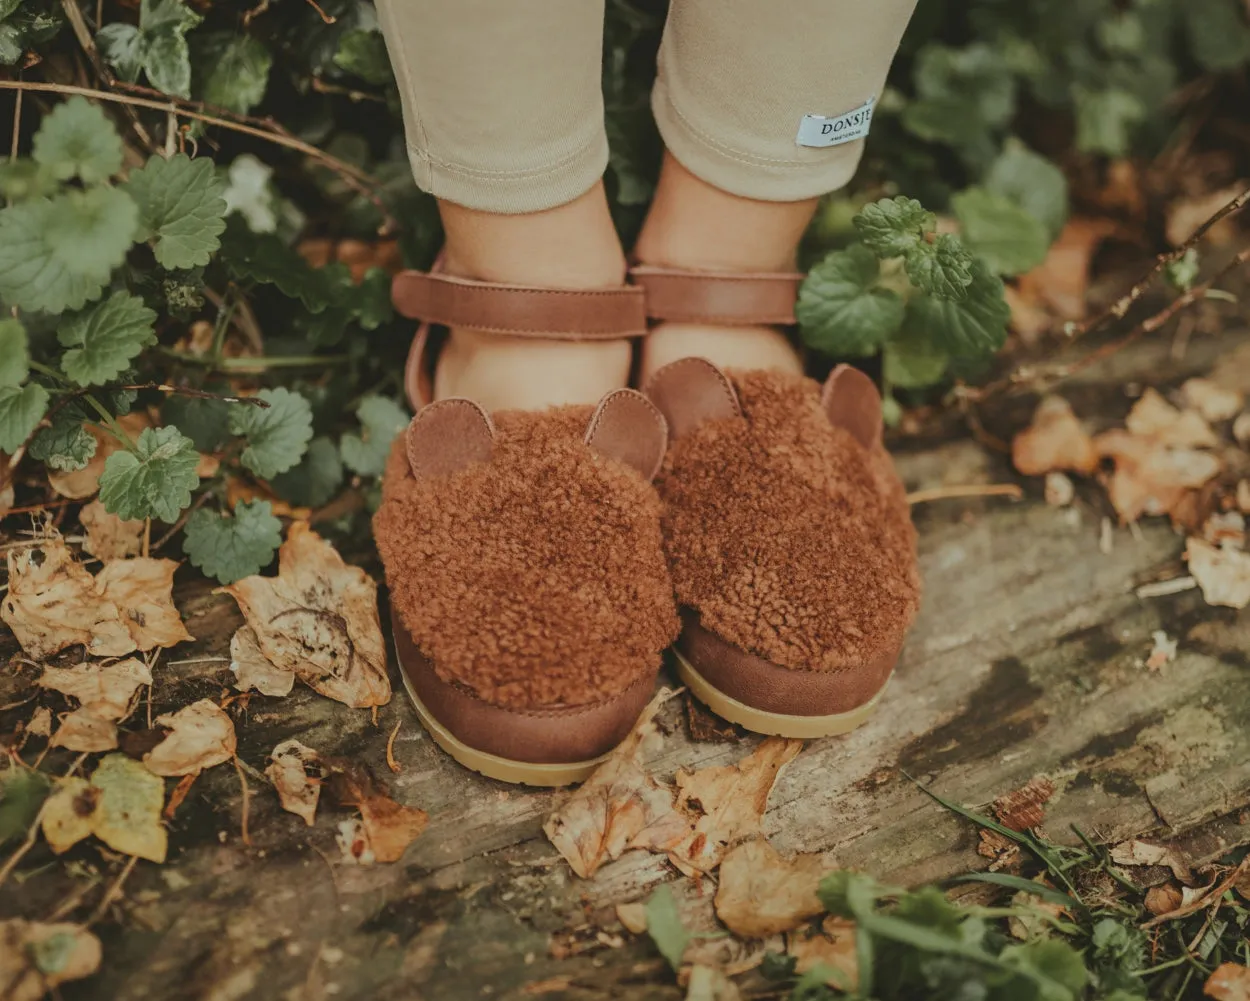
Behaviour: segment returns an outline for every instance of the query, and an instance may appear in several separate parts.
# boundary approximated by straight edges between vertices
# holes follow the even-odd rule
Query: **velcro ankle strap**
[[[795,323],[794,308],[800,284],[805,276],[800,273],[724,273],[692,271],[641,265],[631,268],[630,276],[635,285],[645,290],[647,316],[654,320],[739,325],[789,325]]]
[[[504,335],[576,340],[629,338],[646,334],[646,312],[643,289],[632,285],[601,289],[551,289],[477,281],[443,274],[406,270],[394,276],[391,295],[396,309],[404,316],[443,326],[467,328]]]

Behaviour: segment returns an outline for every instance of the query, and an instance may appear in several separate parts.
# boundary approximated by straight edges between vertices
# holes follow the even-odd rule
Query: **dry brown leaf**
[[[544,832],[578,875],[587,879],[605,862],[618,858],[624,851],[637,848],[664,852],[680,843],[690,830],[689,821],[673,807],[673,791],[655,781],[643,766],[644,756],[660,739],[653,719],[661,706],[674,693],[665,687],[656,694],[640,716],[630,734],[588,780],[555,809],[544,824]]]
[[[386,785],[378,780],[367,766],[341,759],[327,759],[323,761],[328,775],[326,784],[334,801],[340,805],[354,807],[361,812],[360,832],[352,835],[351,849],[361,863],[374,860],[386,863],[399,861],[409,845],[428,825],[428,814],[417,808],[398,804],[389,795]],[[357,837],[364,837],[365,850],[358,853],[356,842]],[[341,827],[345,837],[348,831]]]
[[[144,521],[125,521],[107,511],[98,499],[84,506],[79,513],[79,520],[85,530],[86,538],[83,547],[86,552],[106,562],[138,555],[141,551],[144,528]]]
[[[1241,512],[1246,513],[1250,513],[1250,480],[1243,479],[1238,483],[1236,495],[1237,504]]]
[[[69,668],[46,667],[38,682],[41,687],[57,691],[78,700],[83,710],[100,719],[116,721],[127,716],[131,699],[138,687],[152,684],[152,676],[146,664],[138,659],[131,658],[106,664],[85,664]]]
[[[999,821],[1005,826],[1020,833],[1040,825],[1044,818],[1044,807],[1056,791],[1054,784],[1044,776],[1037,776],[1020,788],[995,799],[992,805],[993,812]]]
[[[736,985],[720,970],[712,966],[696,964],[689,971],[685,1001],[740,1001],[741,995]]]
[[[172,599],[173,576],[178,566],[173,559],[139,558],[108,562],[96,577],[97,586],[108,600],[115,604],[138,649],[145,652],[158,648],[170,647],[193,638],[187,631]]]
[[[52,732],[52,714],[50,709],[46,707],[39,707],[32,716],[26,726],[25,731],[28,735],[46,738],[50,737]]]
[[[1180,392],[1187,408],[1195,410],[1208,422],[1216,423],[1231,419],[1237,415],[1243,406],[1244,398],[1242,393],[1233,389],[1228,389],[1209,379],[1196,377],[1188,380],[1181,386]]]
[[[59,780],[57,787],[47,798],[41,816],[41,829],[54,854],[61,854],[92,833],[92,819],[95,812],[99,793],[86,779],[75,776]]]
[[[820,964],[828,965],[839,974],[826,982],[830,986],[853,991],[858,979],[856,956],[856,934],[853,922],[845,919],[829,916],[822,924],[819,932],[809,935],[804,931],[795,931],[787,934],[787,953],[796,959],[796,972],[803,974]]]
[[[116,723],[111,720],[103,719],[84,709],[80,708],[62,717],[60,725],[51,741],[51,746],[64,748],[81,753],[93,753],[112,750],[118,747],[118,737]]]
[[[1170,847],[1137,839],[1124,842],[1113,847],[1110,851],[1110,858],[1118,864],[1128,866],[1163,866],[1169,868],[1177,880],[1187,885],[1192,885],[1194,881],[1193,873],[1185,860]]]
[[[746,938],[761,938],[797,927],[801,922],[824,910],[814,891],[826,867],[818,854],[798,855],[790,859],[783,859],[765,839],[757,839],[738,845],[728,853],[721,864],[715,906],[718,917],[734,934]]]
[[[615,910],[617,918],[624,927],[633,934],[641,934],[645,932],[648,926],[646,914],[646,905],[642,902],[631,902],[616,905]]]
[[[1018,297],[1035,308],[1044,308],[1062,320],[1080,320],[1086,315],[1090,265],[1094,253],[1102,242],[1115,231],[1115,223],[1107,219],[1075,217],[1067,222],[1041,265],[1020,277],[1017,283]]]
[[[1100,455],[1113,458],[1115,470],[1108,483],[1108,497],[1123,522],[1136,521],[1142,514],[1157,515],[1173,513],[1183,502],[1191,490],[1201,487],[1221,472],[1222,463],[1215,454],[1188,448],[1170,448],[1153,438],[1137,435],[1121,430],[1110,430],[1093,439]]]
[[[1244,549],[1246,541],[1246,524],[1244,516],[1238,511],[1213,512],[1202,525],[1202,539],[1213,546],[1225,546],[1237,549]]]
[[[1197,582],[1207,603],[1241,609],[1250,604],[1250,554],[1233,548],[1212,546],[1198,538],[1190,538],[1187,542],[1185,557],[1188,562],[1190,573]]]
[[[310,517],[312,509],[304,506],[295,506],[264,486],[229,475],[226,479],[226,499],[228,507],[233,508],[240,502],[269,501],[274,516],[291,518],[295,520],[306,521]]]
[[[321,758],[316,751],[295,739],[288,739],[275,747],[271,755],[272,761],[265,772],[273,783],[283,809],[303,818],[308,826],[313,826],[321,787],[319,763]],[[312,769],[318,773],[310,777],[308,769]]]
[[[281,670],[268,661],[261,650],[254,630],[246,625],[239,628],[232,637],[230,645],[231,664],[230,669],[235,675],[234,687],[242,692],[254,689],[265,695],[281,697],[290,694],[296,677],[293,672]]]
[[[113,754],[103,759],[89,781],[77,777],[61,780],[46,802],[41,819],[42,830],[53,851],[59,854],[91,833],[116,851],[160,863],[164,861],[167,849],[167,834],[161,823],[164,788],[163,781],[123,754]]]
[[[1170,203],[1166,211],[1165,234],[1168,241],[1174,247],[1181,246],[1213,215],[1246,190],[1246,182],[1240,181],[1224,189],[1177,198]],[[1213,226],[1204,238],[1218,245],[1226,245],[1233,231],[1231,221],[1225,219]]]
[[[668,854],[678,868],[690,875],[692,870],[709,873],[717,867],[730,847],[759,833],[761,820],[766,810],[768,797],[781,768],[795,757],[803,747],[803,741],[769,736],[751,753],[733,765],[708,767],[694,772],[679,770],[676,779],[678,790],[677,806],[696,819],[693,828]]]
[[[1052,396],[1043,399],[1036,409],[1030,426],[1015,436],[1012,445],[1012,458],[1017,470],[1026,475],[1039,475],[1058,470],[1070,470],[1089,475],[1098,467],[1098,457],[1092,438],[1083,428],[1067,402],[1061,398]]]
[[[31,922],[15,918],[0,922],[0,984],[4,1001],[38,1001],[47,996],[55,996],[55,989],[61,984],[91,976],[99,969],[103,957],[99,939],[80,924]],[[34,960],[34,956],[47,956],[55,962],[44,962],[42,971]]]
[[[1183,899],[1182,889],[1171,883],[1168,883],[1149,888],[1145,894],[1144,905],[1152,915],[1159,915],[1171,912],[1181,906]]]
[[[83,644],[92,655],[104,657],[124,655],[135,650],[135,643],[115,604],[98,591],[95,578],[75,560],[62,540],[52,538],[7,554],[9,589],[0,606],[0,616],[12,630],[28,656],[40,661],[70,646]]]
[[[1250,1001],[1250,968],[1231,962],[1224,962],[1212,973],[1204,985],[1204,994],[1218,1001]]]
[[[247,621],[255,632],[260,650],[275,667],[288,671],[320,693],[355,708],[387,704],[391,696],[384,643],[378,613],[376,584],[362,569],[345,564],[335,549],[301,522],[295,522],[279,552],[279,574],[275,577],[251,576],[222,589],[236,599]]]
[[[1216,446],[1220,441],[1201,414],[1194,410],[1180,410],[1169,403],[1154,388],[1148,388],[1133,406],[1125,420],[1127,430],[1133,435],[1153,439],[1160,444],[1178,448],[1207,448]]]
[[[231,760],[236,753],[236,738],[234,726],[228,715],[210,699],[202,699],[173,713],[158,716],[155,723],[170,730],[169,734],[143,757],[143,764],[154,774],[165,777],[191,775]]]
[[[1047,504],[1056,507],[1065,507],[1071,504],[1075,497],[1075,488],[1071,479],[1064,473],[1053,471],[1046,474],[1044,484],[1044,499]]]
[[[1238,415],[1233,422],[1232,429],[1233,437],[1236,442],[1244,447],[1250,446],[1250,409]]]
[[[201,479],[209,479],[216,475],[220,468],[221,463],[220,459],[213,455],[205,453],[199,453],[196,469],[197,476]]]

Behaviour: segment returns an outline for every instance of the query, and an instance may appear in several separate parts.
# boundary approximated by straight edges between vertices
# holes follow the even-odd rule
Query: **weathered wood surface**
[[[1207,857],[1250,837],[1237,812],[1250,800],[1250,614],[1206,607],[1194,591],[1143,601],[1132,588],[1177,564],[1183,541],[1166,524],[1152,520],[1137,534],[1117,529],[1110,554],[1098,551],[1099,526],[1107,507],[1097,488],[1085,486],[1071,511],[1046,507],[1034,480],[1024,502],[954,499],[917,510],[927,591],[923,612],[881,709],[869,724],[845,738],[812,742],[779,779],[764,823],[767,834],[782,851],[822,851],[831,864],[862,867],[895,882],[933,880],[982,865],[971,826],[944,812],[899,773],[907,772],[945,797],[976,806],[1045,773],[1061,790],[1048,807],[1045,828],[1056,839],[1071,838],[1070,823],[1108,842],[1146,832],[1188,837],[1191,850]],[[465,772],[434,748],[401,694],[371,720],[300,688],[284,700],[255,697],[235,714],[242,760],[261,770],[273,745],[293,735],[324,752],[362,758],[390,783],[394,797],[430,811],[431,823],[400,864],[364,868],[343,863],[333,835],[344,813],[323,807],[314,828],[279,810],[272,791],[252,780],[249,848],[240,839],[241,804],[236,774],[223,766],[201,776],[171,825],[171,859],[163,868],[142,862],[97,930],[105,943],[105,969],[92,980],[62,989],[65,999],[263,999],[678,998],[671,974],[646,943],[620,934],[611,905],[640,898],[675,873],[657,856],[634,852],[580,882],[543,838],[540,825],[560,794],[513,789]],[[231,601],[193,583],[177,593],[197,643],[173,652],[153,691],[153,713],[221,693],[230,678],[222,658],[239,619]],[[1128,410],[1125,381],[1205,372],[1241,335],[1227,334],[1192,344],[1182,364],[1166,360],[1167,343],[1149,342],[1092,369],[1065,391],[1080,413],[1110,424]],[[87,914],[120,863],[81,845],[59,862],[41,847],[26,857],[21,872],[44,869],[0,889],[0,916],[45,917],[84,884],[84,862],[100,881],[78,913]],[[898,462],[910,488],[1012,479],[1008,461],[961,436],[952,441],[903,443]],[[660,773],[736,760],[753,742],[695,743],[676,699],[662,717],[670,733],[653,767]],[[692,923],[709,923],[712,886],[681,881],[677,889]],[[1180,639],[1178,659],[1155,673],[1142,666],[1156,628]],[[0,705],[27,691],[32,672],[16,664],[0,676]],[[1025,422],[1032,402],[1022,399],[1002,410],[991,428],[1005,436]],[[386,738],[397,721],[399,776],[384,764]],[[0,733],[11,729],[22,709],[0,716]]]

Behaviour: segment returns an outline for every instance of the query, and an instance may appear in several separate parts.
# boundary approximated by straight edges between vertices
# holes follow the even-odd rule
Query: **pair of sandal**
[[[723,372],[705,359],[687,358],[660,369],[643,389],[611,391],[597,406],[489,413],[468,399],[429,400],[439,327],[462,327],[504,335],[583,340],[645,337],[648,320],[791,325],[799,275],[724,275],[639,267],[631,272],[632,284],[608,290],[537,289],[465,280],[437,272],[396,275],[392,295],[401,314],[422,321],[409,356],[405,384],[417,414],[391,453],[374,527],[390,590],[393,628],[401,672],[421,719],[437,743],[463,764],[493,778],[547,787],[581,781],[626,736],[651,697],[664,650],[673,644],[682,681],[713,712],[754,732],[815,738],[846,732],[867,718],[888,681],[919,600],[914,533],[902,487],[882,443],[881,399],[871,380],[853,368],[838,366],[824,383],[774,371]]]

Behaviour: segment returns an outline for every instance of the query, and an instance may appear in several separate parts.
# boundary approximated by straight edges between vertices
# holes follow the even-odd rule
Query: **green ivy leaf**
[[[133,450],[121,450],[109,455],[100,478],[100,499],[108,511],[124,520],[139,520],[153,518],[172,523],[191,502],[191,491],[198,486],[199,480],[196,470],[200,458],[192,442],[173,427],[144,428]]]
[[[10,767],[0,774],[0,846],[12,840],[26,835],[37,818],[41,806],[51,790],[51,783],[43,772],[26,768]]]
[[[29,374],[29,350],[27,334],[20,321],[10,318],[0,319],[0,386],[17,386],[24,382]]]
[[[344,32],[332,61],[341,69],[373,85],[384,85],[392,80],[393,74],[382,34],[358,29]]]
[[[0,195],[10,201],[20,201],[36,197],[52,195],[59,190],[59,185],[52,173],[31,159],[16,159],[0,165]]]
[[[137,26],[119,22],[104,25],[97,33],[94,39],[103,58],[117,73],[123,79],[131,83],[137,82],[143,66],[143,37]]]
[[[682,958],[692,936],[684,926],[671,887],[667,884],[662,884],[649,897],[644,907],[647,923],[647,931],[658,950],[675,972],[680,968]]]
[[[1008,966],[1029,971],[1036,976],[1050,981],[1066,992],[1066,998],[1075,999],[1083,997],[1089,976],[1080,953],[1069,944],[1057,938],[1051,938],[1005,947],[998,958]],[[1063,994],[1047,994],[1041,996],[1060,998]]]
[[[904,301],[892,290],[874,287],[879,274],[879,263],[871,251],[859,243],[844,250],[830,253],[810,271],[800,288],[796,311],[803,341],[831,355],[867,355],[873,353],[901,324],[904,314]]]
[[[866,206],[851,220],[863,244],[879,258],[903,256],[925,240],[925,235],[935,228],[936,216],[915,199],[899,196],[879,200]]]
[[[905,325],[902,330],[888,341],[884,349],[883,376],[887,386],[905,389],[925,388],[940,382],[946,370],[949,360],[946,352],[936,345],[926,331],[920,331]]]
[[[343,463],[354,472],[363,476],[378,476],[383,473],[393,440],[407,425],[410,419],[408,413],[390,398],[374,395],[369,395],[363,398],[356,412],[362,426],[361,433],[348,432],[343,435],[340,442]]]
[[[164,423],[173,425],[190,438],[199,452],[213,453],[224,444],[229,436],[229,405],[219,400],[199,398],[171,393],[162,404],[161,415]],[[228,385],[215,383],[203,387],[208,391],[230,392]]]
[[[911,248],[904,261],[908,277],[917,288],[928,294],[951,300],[963,299],[972,280],[973,256],[954,235],[948,234],[939,234],[932,243],[920,243]]]
[[[221,106],[240,114],[246,114],[263,100],[272,63],[272,57],[264,44],[251,35],[239,35],[229,32],[218,32],[204,38],[197,49],[198,61],[204,68],[203,99],[210,104]]]
[[[143,66],[149,80],[155,88],[166,93],[182,97],[190,97],[191,69],[189,47],[185,37],[186,33],[202,21],[202,17],[179,0],[141,0],[140,27],[142,35]]]
[[[36,198],[0,210],[0,299],[9,305],[36,312],[60,313],[67,309],[76,309],[99,295],[113,268],[122,262],[131,243],[137,212],[131,199],[118,189],[102,187],[85,191],[71,191],[54,199]]]
[[[1250,60],[1250,28],[1247,24],[1244,8],[1235,0],[1186,0],[1180,7],[1184,19],[1192,53],[1199,64],[1209,71],[1220,72],[1235,70]]]
[[[218,176],[208,158],[192,159],[179,152],[167,160],[159,156],[152,156],[143,168],[132,172],[125,188],[138,206],[143,239],[157,239],[153,249],[157,262],[167,269],[183,269],[207,265],[213,252],[220,247],[219,237],[225,228],[225,184]]]
[[[972,187],[952,197],[952,207],[961,226],[963,243],[996,273],[1010,275],[1020,274],[1042,263],[1049,247],[1050,239],[1045,226],[1041,221],[1005,197],[979,187]]]
[[[97,449],[97,439],[85,429],[82,415],[69,406],[61,409],[53,419],[51,427],[41,428],[32,439],[29,449],[30,456],[56,470],[71,472],[84,468],[95,454]]]
[[[260,390],[257,396],[271,405],[266,408],[236,403],[232,408],[229,423],[231,434],[245,436],[248,444],[240,456],[241,463],[259,477],[266,479],[293,468],[301,459],[312,436],[312,412],[308,401],[297,393],[280,388]]]
[[[1120,88],[1094,89],[1076,83],[1072,89],[1076,112],[1077,132],[1076,144],[1079,151],[1116,157],[1126,155],[1130,149],[1133,132],[1147,117],[1148,111],[1141,99],[1132,92]]]
[[[68,349],[62,357],[61,366],[68,377],[81,386],[97,385],[110,381],[127,368],[132,360],[146,347],[156,342],[154,326],[157,314],[143,304],[143,300],[124,291],[119,291],[85,311],[64,318],[58,329],[58,341]]]
[[[202,508],[193,513],[186,523],[183,548],[191,563],[208,575],[225,584],[256,574],[270,563],[282,541],[280,520],[273,515],[270,501],[239,501],[234,508],[233,517],[226,517]]]
[[[1044,225],[1050,238],[1057,236],[1066,221],[1068,213],[1068,185],[1062,170],[1052,162],[1029,149],[1018,140],[1011,139],[990,167],[984,179],[986,189],[1011,201]]]
[[[0,386],[0,451],[11,455],[22,445],[34,430],[46,411],[49,397],[43,386],[33,383],[22,387],[12,386]]]
[[[340,264],[314,269],[295,251],[275,236],[254,234],[245,226],[232,220],[222,240],[222,255],[230,271],[236,278],[275,285],[283,294],[301,301],[310,313],[318,314],[335,305],[354,287],[347,268]]]
[[[981,357],[998,350],[1005,341],[1010,312],[1005,299],[1001,280],[987,269],[980,260],[974,259],[971,271],[972,281],[963,300],[951,300],[929,295],[915,295],[908,301],[906,312],[905,329],[926,332],[936,346],[954,357]]]
[[[105,181],[121,169],[123,154],[121,139],[99,106],[80,96],[74,96],[53,109],[43,120],[33,139],[32,158],[59,181],[79,176],[86,185]]]
[[[326,437],[317,437],[312,440],[305,455],[298,465],[270,480],[270,485],[279,496],[297,505],[315,508],[324,505],[334,497],[343,479],[344,471],[338,449],[332,440]]]

